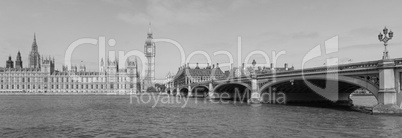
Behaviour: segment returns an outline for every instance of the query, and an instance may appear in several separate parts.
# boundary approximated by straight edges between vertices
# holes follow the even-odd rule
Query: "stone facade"
[[[28,68],[22,68],[22,60],[18,64],[16,61],[16,67],[11,66],[11,55],[6,68],[0,68],[0,93],[92,93],[115,94],[127,94],[133,92],[139,92],[138,85],[140,81],[137,69],[137,62],[133,61],[127,60],[126,64],[126,68],[119,68],[117,60],[104,63],[102,59],[100,70],[96,72],[87,71],[85,66],[80,66],[79,69],[75,66],[68,67],[63,65],[62,71],[55,70],[55,59],[50,57],[46,58],[38,58],[40,52],[37,51],[36,39],[34,39],[34,46],[32,47],[32,51],[29,57],[30,62]],[[17,54],[17,62],[20,57],[20,53]],[[35,62],[39,59],[40,62]]]
[[[190,68],[189,65],[181,67],[179,69],[172,81],[173,81],[173,85],[177,87],[178,86],[186,85],[194,83],[204,82],[205,81],[218,80],[222,80],[226,79],[226,76],[220,68],[218,63],[216,68],[213,64],[213,67],[209,66],[208,66],[205,68],[200,68],[197,62],[197,66],[194,68]]]

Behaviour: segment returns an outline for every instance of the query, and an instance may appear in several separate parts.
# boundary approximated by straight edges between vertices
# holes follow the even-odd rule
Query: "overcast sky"
[[[395,36],[389,43],[388,49],[392,58],[402,57],[402,17],[402,1],[354,1],[296,0],[292,1],[280,0],[273,1],[263,0],[254,1],[238,0],[225,1],[207,0],[173,0],[165,1],[153,0],[149,1],[103,0],[99,1],[65,0],[25,0],[1,0],[0,5],[0,52],[1,66],[5,66],[6,60],[10,54],[15,61],[16,53],[20,50],[26,67],[28,63],[28,55],[30,51],[34,32],[36,33],[40,55],[56,57],[56,68],[60,70],[64,62],[65,51],[72,42],[82,38],[97,38],[104,35],[107,40],[116,39],[116,46],[106,49],[122,51],[138,50],[143,51],[145,40],[147,36],[148,25],[151,21],[154,38],[172,39],[180,43],[184,49],[186,56],[195,51],[204,51],[210,56],[213,63],[229,63],[229,57],[222,55],[213,56],[216,51],[228,51],[233,55],[235,66],[238,60],[237,43],[238,36],[242,38],[241,61],[242,63],[250,52],[258,50],[265,52],[272,63],[272,51],[286,51],[286,55],[281,55],[278,59],[278,67],[286,63],[300,69],[304,55],[317,45],[323,45],[326,40],[338,35],[339,41],[338,55],[328,55],[309,61],[307,66],[322,66],[327,57],[338,57],[341,62],[357,62],[381,59],[383,47],[377,36],[382,30],[386,26],[394,32]],[[176,72],[180,62],[179,50],[173,44],[163,43],[156,43],[156,78],[164,78],[168,72]],[[97,47],[93,45],[84,45],[75,49],[73,57],[73,64],[77,65],[84,64],[91,70],[97,70]],[[191,63],[204,63],[208,60],[202,56],[198,55],[190,59]],[[253,55],[247,63],[251,63],[252,59],[256,59],[257,63],[266,63],[262,55]]]

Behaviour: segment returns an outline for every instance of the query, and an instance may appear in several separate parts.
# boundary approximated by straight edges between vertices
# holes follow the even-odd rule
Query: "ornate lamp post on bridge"
[[[388,41],[392,39],[393,35],[393,32],[391,31],[388,32],[388,29],[385,27],[383,30],[383,34],[379,33],[378,38],[381,42],[384,42],[385,49],[383,55],[383,60],[379,62],[379,86],[377,96],[378,104],[373,107],[372,112],[376,114],[377,113],[402,113],[402,110],[400,106],[400,102],[398,100],[398,96],[400,96],[399,92],[400,93],[398,85],[399,85],[400,81],[396,76],[400,73],[396,71],[394,59],[390,59],[388,52],[386,48],[387,44]]]
[[[387,43],[388,41],[392,39],[393,35],[393,32],[391,31],[388,32],[388,29],[385,27],[383,30],[383,35],[381,32],[378,36],[379,41],[384,42],[385,49],[383,53],[383,60],[388,59],[389,59],[389,57],[388,53],[387,48],[386,48],[388,44]]]

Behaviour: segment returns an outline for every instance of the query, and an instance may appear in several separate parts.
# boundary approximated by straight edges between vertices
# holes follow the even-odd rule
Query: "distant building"
[[[28,93],[89,93],[122,94],[127,94],[131,92],[138,92],[139,81],[140,83],[137,67],[137,62],[133,61],[127,60],[126,64],[126,68],[120,68],[117,60],[104,62],[102,58],[101,65],[99,72],[86,71],[86,66],[82,65],[78,68],[75,66],[68,67],[63,65],[62,71],[55,70],[55,59],[48,57],[45,58],[39,57],[38,47],[36,43],[36,39],[34,36],[34,42],[32,46],[32,50],[29,56],[29,64],[28,68],[23,68],[20,51],[18,53],[14,68],[12,60],[10,56],[6,63],[6,68],[0,68],[0,93],[7,93],[23,92]]]
[[[244,62],[240,68],[236,67],[234,67],[230,70],[229,71],[225,71],[226,76],[227,76],[230,78],[235,77],[250,76],[250,73],[254,72],[258,75],[259,74],[264,74],[277,72],[290,71],[296,69],[292,66],[293,67],[288,67],[288,65],[286,62],[283,67],[274,67],[272,62],[270,65],[270,67],[268,67],[262,66],[264,67],[258,66],[257,68],[256,63],[255,59],[254,61],[253,59],[252,66],[248,67],[245,67]]]
[[[14,61],[13,63],[12,59],[10,55],[8,59],[6,62],[6,68],[14,68]]]
[[[15,68],[19,69],[22,68],[23,68],[23,64],[20,51],[18,51],[15,63]]]
[[[175,74],[169,72],[166,76],[166,79],[164,83],[166,88],[166,90],[168,90],[172,88],[174,88],[174,80]]]
[[[217,80],[221,80],[226,79],[226,75],[223,73],[218,63],[216,69],[214,65],[211,67],[212,66],[208,66],[205,68],[200,68],[197,62],[197,66],[194,68],[190,68],[189,65],[181,67],[180,67],[173,80],[174,86],[186,85],[188,84],[206,81]]]

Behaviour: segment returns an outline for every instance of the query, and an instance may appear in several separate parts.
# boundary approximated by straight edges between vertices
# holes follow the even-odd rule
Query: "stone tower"
[[[119,80],[118,76],[119,66],[117,58],[113,59],[115,60],[108,60],[107,69],[108,79],[109,85],[107,87],[111,90],[118,89],[118,78]]]
[[[133,61],[127,60],[127,75],[129,82],[129,88],[132,89],[132,92],[138,92],[137,85],[137,65],[136,61]]]
[[[54,72],[55,68],[54,57],[53,59],[49,57],[42,60],[42,66],[41,71],[44,72],[52,74]]]
[[[9,56],[9,58],[6,62],[6,68],[14,68],[14,65],[13,67],[14,63],[12,60],[11,56]]]
[[[36,36],[34,33],[34,40],[33,42],[31,51],[29,55],[29,68],[41,68],[40,56],[38,51],[38,47],[36,41]]]
[[[155,55],[156,51],[155,47],[155,43],[153,40],[152,32],[151,28],[151,24],[149,24],[148,36],[144,46],[144,52],[146,57],[148,61],[144,78],[144,85],[143,87],[145,90],[150,87],[154,87],[155,73]]]
[[[15,63],[15,68],[23,68],[23,64],[20,51],[18,51]]]
[[[116,59],[112,60],[108,60],[107,69],[107,73],[109,74],[113,74],[113,75],[118,73],[119,67],[118,60]]]

